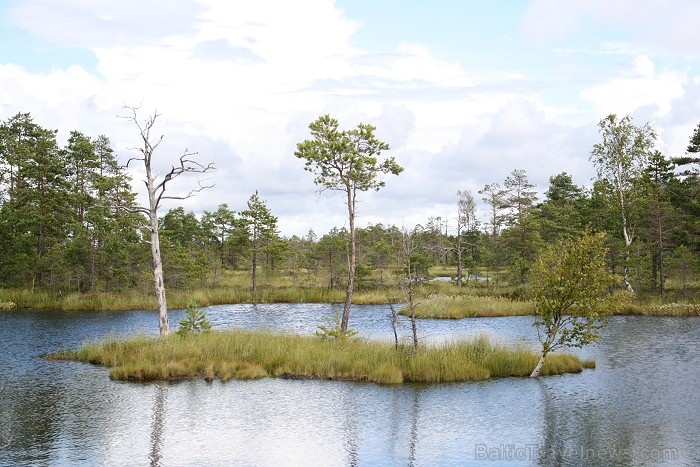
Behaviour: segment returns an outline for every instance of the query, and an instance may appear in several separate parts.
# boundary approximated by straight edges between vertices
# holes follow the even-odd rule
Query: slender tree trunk
[[[147,185],[149,197],[149,218],[151,225],[151,248],[153,264],[154,280],[156,298],[159,315],[159,327],[160,335],[164,336],[169,334],[169,327],[166,294],[164,283],[163,270],[159,238],[159,229],[157,211],[157,203],[155,189],[150,167],[147,167]]]
[[[341,323],[341,330],[343,333],[347,332],[353,292],[354,286],[356,259],[355,217],[355,194],[352,187],[347,187],[347,201],[349,220],[350,248],[348,254],[348,281],[346,295]]]
[[[457,243],[456,247],[457,251],[456,250],[457,256],[457,287],[463,287],[462,274],[462,241],[460,224],[458,219],[457,234]]]
[[[555,337],[558,330],[554,330],[556,331],[551,331],[543,345],[542,353],[538,362],[535,368],[529,377],[533,378],[538,377],[541,370],[545,362],[546,357],[550,350],[552,342],[553,342]]]
[[[629,279],[629,267],[630,247],[633,240],[632,236],[629,233],[626,223],[626,219],[627,218],[623,217],[623,233],[625,241],[624,266],[623,264],[623,281],[628,291],[635,293]]]
[[[254,250],[252,258],[252,291],[256,293],[257,283],[257,254]]]
[[[92,233],[90,253],[90,291],[95,293],[97,284],[96,277],[96,267],[97,245],[97,239],[94,230]]]
[[[666,291],[665,286],[664,256],[663,251],[663,239],[661,229],[659,229],[659,240],[658,263],[659,281],[659,285],[660,295],[664,296]]]
[[[548,352],[543,351],[537,364],[530,376],[530,378],[537,378],[542,368],[546,358],[546,356]]]
[[[417,322],[415,314],[415,307],[411,311],[411,320],[412,334],[413,340],[414,352],[417,352],[419,348],[419,345],[417,333]]]
[[[390,299],[389,298],[388,303],[391,312],[390,317],[390,322],[392,329],[394,337],[395,343],[395,349],[397,349],[398,351],[399,343],[397,329],[398,315],[397,311]]]

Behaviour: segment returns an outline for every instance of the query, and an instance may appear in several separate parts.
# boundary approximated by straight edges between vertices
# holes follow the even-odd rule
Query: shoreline
[[[64,295],[42,291],[0,289],[0,304],[7,305],[0,307],[0,312],[20,312],[28,310],[53,311],[111,311],[156,310],[155,299],[151,294],[137,293],[117,293],[105,292],[81,294],[77,293]],[[344,291],[313,288],[282,287],[265,289],[254,293],[248,289],[230,288],[174,290],[168,292],[168,304],[170,309],[183,309],[190,300],[195,300],[200,307],[223,305],[275,303],[325,303],[336,304],[344,302]],[[454,319],[517,316],[537,316],[532,302],[508,299],[493,295],[468,295],[463,292],[450,294],[443,290],[434,293],[433,289],[426,289],[416,310],[416,319]],[[613,316],[637,315],[646,316],[672,316],[685,317],[700,316],[700,303],[694,303],[690,300],[664,301],[653,299],[635,299],[606,314]],[[386,305],[390,297],[400,296],[396,289],[389,288],[384,290],[358,291],[353,294],[353,305]]]
[[[528,377],[539,359],[538,351],[523,347],[512,348],[493,343],[485,336],[423,347],[415,353],[411,348],[373,339],[323,339],[319,337],[258,330],[233,329],[207,332],[183,337],[174,334],[163,338],[140,335],[85,344],[78,350],[59,351],[43,356],[47,359],[76,361],[110,367],[110,379],[122,381],[148,381],[194,379],[202,378],[207,381],[237,379],[256,379],[265,377],[373,382],[379,384],[462,382],[504,377]],[[582,359],[572,353],[554,353],[547,356],[542,376],[581,372],[586,368],[595,368],[595,361]]]

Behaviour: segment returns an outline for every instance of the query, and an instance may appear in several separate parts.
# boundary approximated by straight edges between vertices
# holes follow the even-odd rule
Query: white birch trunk
[[[546,357],[550,350],[553,341],[555,337],[558,332],[558,328],[555,330],[550,332],[544,344],[543,343],[543,348],[542,353],[538,362],[535,368],[529,377],[533,378],[538,377],[541,370],[545,362]]]
[[[627,226],[627,219],[623,214],[623,233],[625,241],[625,258],[623,269],[623,279],[625,286],[630,293],[635,293],[629,279],[629,256],[630,248],[633,238],[629,233]]]

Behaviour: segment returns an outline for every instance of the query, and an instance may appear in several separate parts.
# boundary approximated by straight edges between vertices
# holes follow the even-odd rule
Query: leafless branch
[[[128,212],[131,213],[138,213],[147,215],[149,214],[149,210],[147,208],[138,206],[136,207],[118,206],[118,208]]]

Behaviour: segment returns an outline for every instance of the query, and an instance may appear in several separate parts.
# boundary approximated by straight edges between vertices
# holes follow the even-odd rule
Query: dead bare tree
[[[390,322],[394,335],[396,349],[399,346],[398,341],[397,326],[398,322],[398,310],[394,303],[403,302],[404,307],[401,310],[401,314],[405,315],[410,319],[413,345],[413,351],[417,352],[419,348],[419,341],[417,333],[417,320],[415,312],[416,308],[419,304],[416,300],[416,290],[419,280],[415,267],[412,263],[411,259],[415,252],[414,237],[415,231],[407,231],[405,228],[402,232],[403,261],[406,267],[406,275],[401,289],[403,293],[403,297],[399,298],[389,298],[387,301],[391,311],[390,318]]]
[[[198,187],[182,195],[165,195],[169,183],[184,174],[193,173],[207,173],[215,169],[212,162],[204,165],[193,159],[198,153],[185,149],[177,164],[173,164],[169,170],[163,174],[153,172],[153,154],[164,138],[163,135],[153,139],[151,133],[159,115],[156,111],[143,121],[138,118],[138,107],[125,106],[126,115],[118,116],[135,124],[139,131],[143,146],[130,148],[129,150],[137,151],[142,155],[128,159],[127,166],[134,161],[141,161],[144,165],[146,175],[144,181],[146,186],[149,203],[148,207],[138,207],[133,210],[147,216],[150,222],[150,241],[152,256],[155,290],[159,316],[159,328],[161,336],[167,335],[169,331],[166,294],[164,282],[159,236],[158,210],[164,200],[184,200],[213,185],[203,185],[201,179],[197,181]]]

